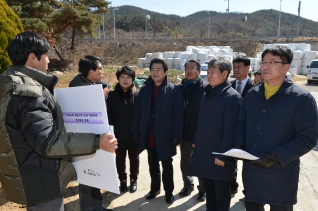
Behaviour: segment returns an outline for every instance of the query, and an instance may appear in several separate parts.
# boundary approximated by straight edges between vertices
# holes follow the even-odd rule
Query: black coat
[[[124,99],[123,91],[118,82],[116,86],[114,91],[109,92],[107,100],[107,112],[108,116],[109,124],[114,126],[114,130],[115,136],[118,141],[118,149],[122,149],[125,150],[138,147],[138,145],[133,141],[132,136],[131,130],[133,118],[134,108],[138,93],[137,93],[134,88],[128,92],[128,99]]]
[[[203,80],[200,78],[193,89],[190,93],[188,99],[184,99],[184,118],[183,133],[182,137],[183,141],[186,141],[193,142],[194,139],[197,126],[198,114],[199,116],[200,102],[205,88],[208,84],[207,80]],[[182,82],[180,85],[182,90],[183,88]]]
[[[249,78],[243,90],[242,95],[241,93],[242,98],[244,98],[248,91],[254,86],[254,82],[253,80]],[[232,81],[231,82],[233,88],[236,89],[236,80],[234,80]]]
[[[158,160],[162,161],[172,157],[172,156],[176,155],[176,147],[172,146],[173,138],[182,138],[183,118],[183,98],[179,87],[167,81],[167,76],[158,91],[155,104],[154,141],[156,145],[156,149]],[[150,113],[153,82],[152,78],[150,76],[145,82],[140,91],[138,97],[135,107],[132,132],[140,134],[139,153],[146,149],[149,144],[148,123]]]
[[[245,189],[245,201],[250,202],[278,205],[281,206],[292,205],[297,202],[297,191],[298,187],[300,162],[299,158],[308,152],[316,146],[318,134],[317,107],[316,102],[311,94],[297,86],[291,81],[286,80],[281,86],[277,93],[267,100],[265,99],[264,90],[264,82],[256,86],[251,89],[246,96],[238,119],[238,124],[235,137],[235,142],[243,142],[245,146],[246,151],[258,157],[266,152],[273,151],[279,161],[279,164],[275,164],[269,168],[265,169],[255,165],[251,165],[249,161],[243,161],[243,181]]]
[[[201,99],[200,108],[197,131],[194,143],[195,147],[193,151],[191,162],[189,169],[188,175],[217,180],[228,181],[233,177],[235,169],[235,162],[233,158],[220,155],[212,154],[212,152],[224,153],[232,148],[236,126],[236,120],[242,104],[242,98],[231,86],[231,82],[227,81],[213,89],[209,84],[206,88],[206,90]],[[215,165],[215,157],[225,162],[225,166],[223,167]]]

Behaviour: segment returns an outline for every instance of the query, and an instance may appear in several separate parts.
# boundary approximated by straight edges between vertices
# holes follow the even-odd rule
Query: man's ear
[[[221,74],[224,79],[226,79],[227,76],[229,72],[228,70],[224,70]]]

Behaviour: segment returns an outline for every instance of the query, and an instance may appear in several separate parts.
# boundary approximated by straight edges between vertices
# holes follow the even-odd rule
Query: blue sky
[[[228,0],[128,0],[110,0],[112,3],[112,7],[127,5],[135,6],[152,11],[167,14],[173,14],[182,16],[186,16],[199,11],[206,10],[221,12],[225,12],[228,7]],[[280,2],[281,4],[281,11],[287,13],[298,15],[298,8],[299,0],[233,0],[229,0],[229,6],[230,12],[238,12],[251,13],[258,10],[265,9],[271,9],[280,10]],[[300,16],[318,22],[318,0],[301,0],[301,7]]]

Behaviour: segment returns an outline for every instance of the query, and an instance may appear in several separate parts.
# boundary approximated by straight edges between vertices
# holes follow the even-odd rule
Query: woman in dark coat
[[[120,189],[123,193],[128,190],[126,179],[127,179],[126,168],[125,162],[126,158],[127,150],[130,162],[130,191],[135,192],[137,188],[137,180],[139,172],[139,163],[138,144],[133,139],[131,132],[132,123],[133,119],[134,107],[136,101],[137,93],[133,82],[135,78],[135,71],[127,66],[125,66],[117,70],[116,75],[119,82],[116,85],[114,91],[110,92],[107,99],[107,109],[109,124],[114,126],[114,130],[115,136],[118,141],[118,148],[116,151],[116,160],[117,172],[119,177],[120,183]]]

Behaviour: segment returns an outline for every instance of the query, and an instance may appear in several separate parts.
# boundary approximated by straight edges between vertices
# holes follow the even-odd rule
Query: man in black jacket
[[[233,62],[233,73],[235,77],[235,80],[231,81],[232,85],[232,87],[242,96],[243,100],[246,94],[253,85],[253,80],[248,77],[248,72],[250,68],[250,59],[245,56],[239,56],[235,58],[234,58],[232,64]]]
[[[200,102],[202,96],[204,92],[204,89],[208,83],[200,78],[200,70],[201,66],[200,63],[194,60],[190,60],[185,63],[185,79],[181,82],[181,86],[184,103],[184,117],[183,134],[180,146],[181,158],[180,165],[184,186],[178,195],[185,196],[189,195],[194,189],[194,184],[193,177],[188,175],[188,171],[191,159],[193,149],[192,145],[197,127],[198,116],[199,112]],[[197,200],[204,201],[206,196],[202,178],[198,178],[199,182],[198,188],[199,192]]]
[[[135,106],[132,131],[135,135],[135,140],[139,142],[139,153],[147,148],[148,156],[149,171],[151,178],[151,188],[149,193],[147,194],[146,199],[154,199],[160,192],[160,186],[161,186],[159,161],[161,161],[163,172],[162,177],[165,193],[165,198],[167,203],[171,203],[174,201],[173,192],[174,188],[173,173],[172,156],[176,155],[176,145],[178,145],[181,137],[182,137],[183,117],[183,100],[179,87],[167,81],[167,74],[168,68],[166,63],[160,59],[153,59],[150,65],[151,75],[146,81],[140,91]]]
[[[245,56],[239,56],[235,58],[234,58],[232,63],[233,65],[233,73],[236,79],[232,81],[231,80],[232,87],[242,96],[243,100],[245,96],[249,89],[253,87],[253,80],[248,77],[248,72],[250,68],[250,59]],[[233,194],[237,193],[238,189],[237,176],[237,169],[231,181],[231,193]]]
[[[100,58],[95,56],[87,55],[79,61],[79,70],[80,74],[79,74],[70,82],[69,86],[72,87],[80,86],[93,85],[98,83],[102,84],[101,80],[103,76],[103,70]],[[103,211],[108,210],[103,207],[102,202],[102,196],[100,190],[96,188],[81,184],[79,184],[79,195],[80,207],[81,211]],[[105,96],[111,90],[105,86],[103,89]]]
[[[53,95],[54,87],[59,79],[55,76],[43,73],[48,69],[50,45],[43,36],[30,32],[24,32],[17,35],[10,43],[8,47],[8,53],[13,64],[0,77],[0,129],[0,178],[4,195],[9,201],[27,205],[27,210],[45,211],[49,210],[60,211],[64,210],[62,191],[71,179],[76,179],[76,173],[72,164],[67,161],[71,157],[96,153],[96,149],[100,148],[113,153],[117,147],[117,141],[112,134],[104,134],[98,135],[90,133],[66,133],[64,125],[62,112]]]

